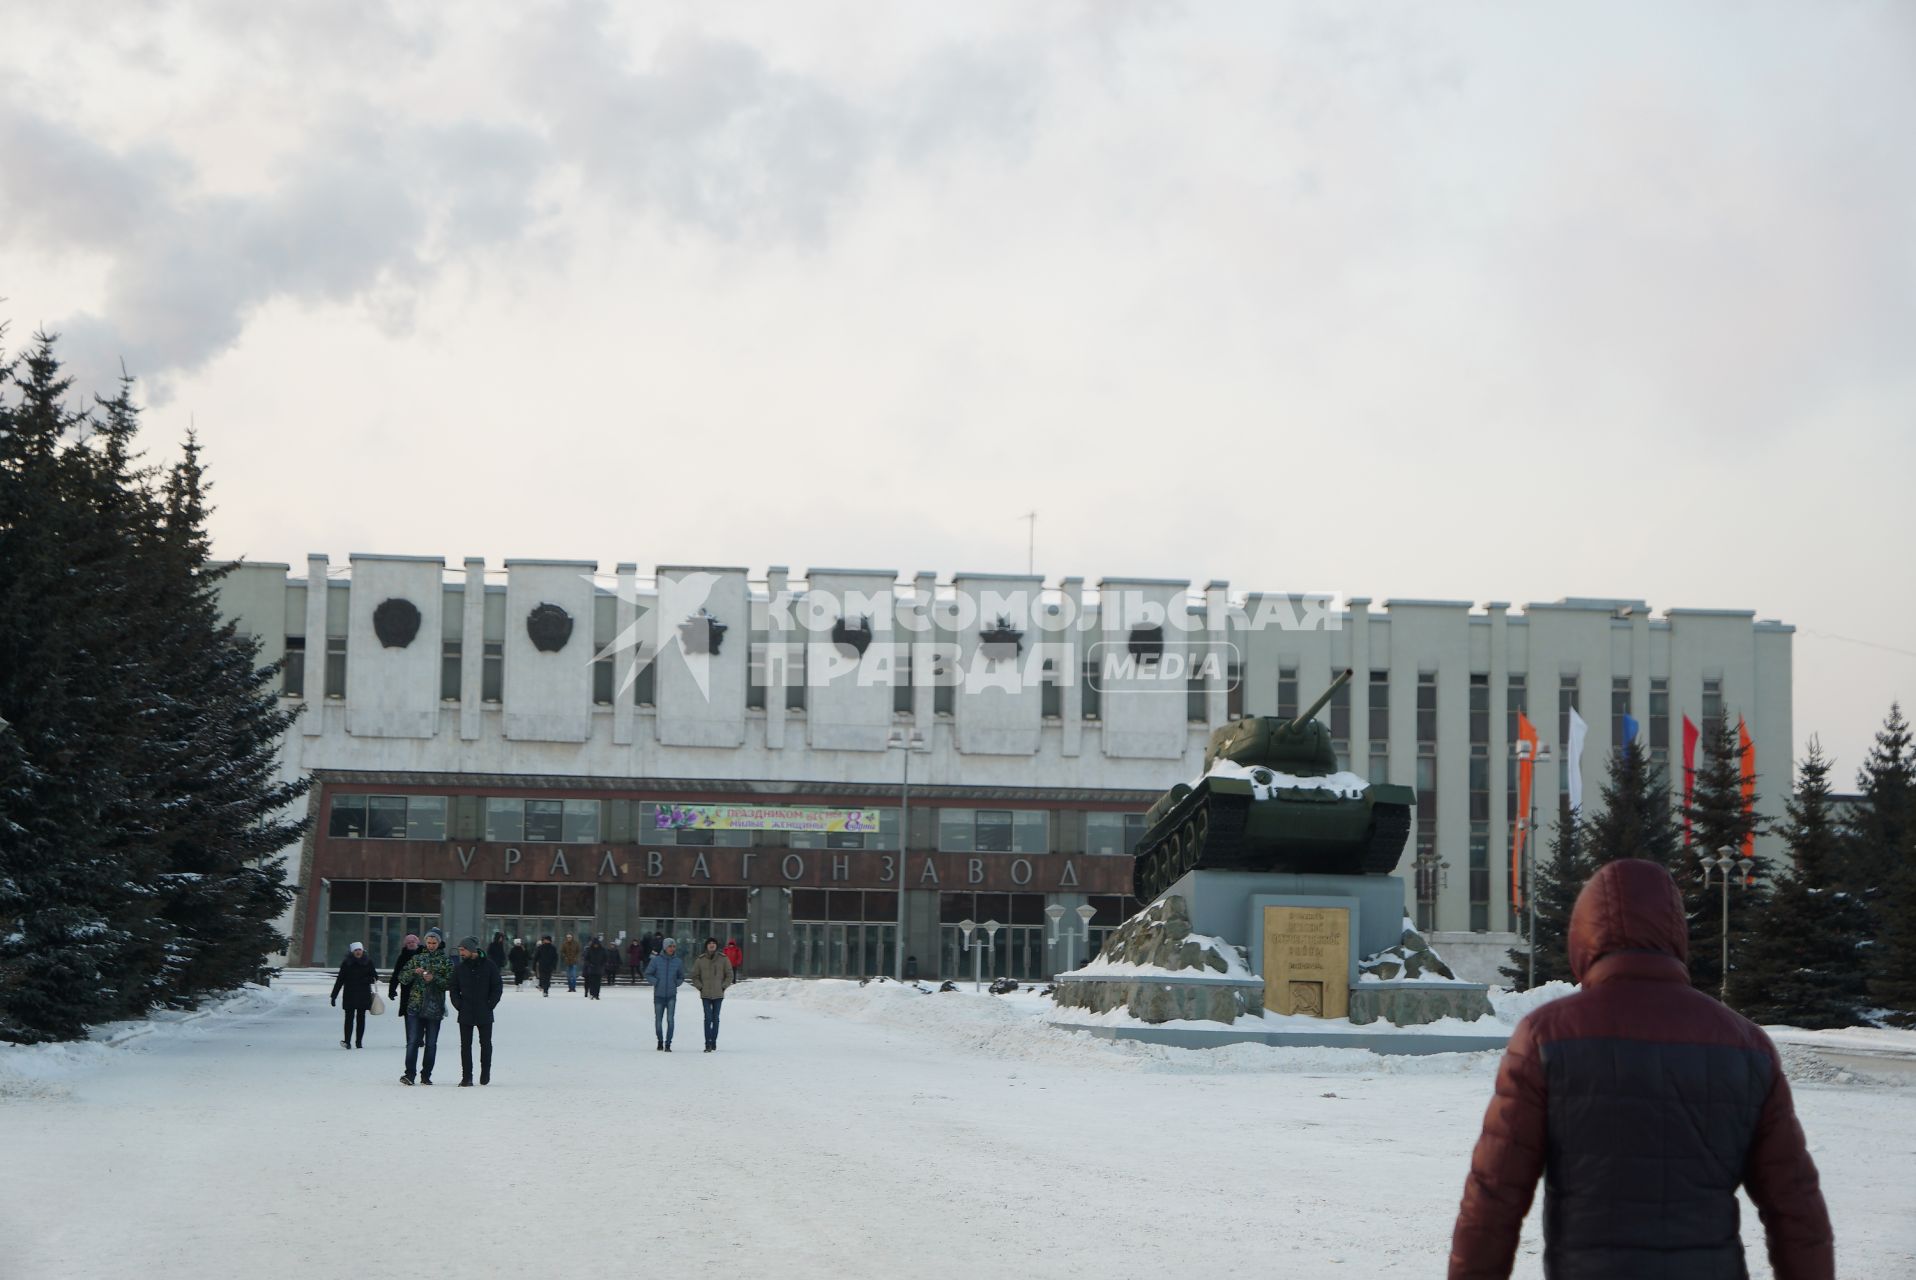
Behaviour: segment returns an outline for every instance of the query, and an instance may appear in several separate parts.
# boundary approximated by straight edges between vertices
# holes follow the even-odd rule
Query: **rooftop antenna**
[[[1028,521],[1028,548],[1027,571],[1028,575],[1034,572],[1035,560],[1035,523],[1038,513],[1034,510],[1017,518]]]

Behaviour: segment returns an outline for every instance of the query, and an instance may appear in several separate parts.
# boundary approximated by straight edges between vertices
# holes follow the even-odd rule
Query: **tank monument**
[[[1394,873],[1413,825],[1416,795],[1408,786],[1374,783],[1340,769],[1327,727],[1315,717],[1353,673],[1346,670],[1297,718],[1249,717],[1221,727],[1210,736],[1201,778],[1174,786],[1150,809],[1134,865],[1135,895],[1146,906],[1112,935],[1094,961],[1054,979],[1060,1024],[1093,1034],[1193,1047],[1245,1041],[1290,1045],[1340,1045],[1401,1054],[1501,1048],[1508,1031],[1490,1017],[1485,985],[1458,981],[1407,919],[1405,881]]]

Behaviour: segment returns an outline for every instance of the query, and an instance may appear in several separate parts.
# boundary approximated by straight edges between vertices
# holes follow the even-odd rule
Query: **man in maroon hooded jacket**
[[[1760,1028],[1689,985],[1687,929],[1680,892],[1667,870],[1653,862],[1628,858],[1607,864],[1584,887],[1573,910],[1568,943],[1571,968],[1582,990],[1541,1007],[1518,1024],[1504,1056],[1455,1225],[1449,1271],[1451,1280],[1507,1277],[1539,1174],[1545,1175],[1544,1271],[1553,1280],[1744,1279],[1736,1190],[1744,1185],[1763,1220],[1775,1280],[1832,1280],[1833,1233],[1776,1049]]]

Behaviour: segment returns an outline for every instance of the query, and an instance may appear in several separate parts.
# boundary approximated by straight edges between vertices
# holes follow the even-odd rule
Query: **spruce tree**
[[[1569,922],[1575,901],[1597,866],[1588,853],[1589,839],[1586,825],[1574,811],[1553,825],[1548,857],[1536,859],[1533,889],[1535,910],[1535,982],[1540,985],[1553,981],[1572,981],[1567,946]],[[1498,970],[1515,991],[1529,988],[1529,951],[1521,944],[1508,950],[1509,964]],[[1528,906],[1519,919],[1519,934],[1528,932]]]
[[[277,745],[290,722],[271,690],[276,669],[257,666],[258,644],[221,621],[216,592],[221,571],[209,566],[204,479],[195,440],[158,493],[135,448],[139,417],[127,384],[89,411],[75,410],[50,337],[40,335],[20,361],[0,365],[0,1024],[0,1040],[31,1041],[81,1036],[89,1024],[141,1014],[159,1000],[178,1007],[261,975],[265,954],[284,945],[274,926],[289,896],[276,852],[302,833],[305,822],[280,819],[308,784],[279,780]]]
[[[1799,769],[1782,832],[1789,845],[1792,865],[1777,875],[1769,902],[1757,912],[1732,974],[1731,997],[1737,1008],[1756,1021],[1814,1028],[1849,1027],[1857,1023],[1866,1000],[1865,958],[1869,919],[1861,901],[1835,880],[1842,865],[1842,833],[1834,811],[1828,776],[1831,765],[1813,738]]]
[[[1893,704],[1857,777],[1862,800],[1855,810],[1845,842],[1849,875],[1869,911],[1874,942],[1869,950],[1869,988],[1871,998],[1891,1023],[1916,1025],[1916,748],[1899,704]]]
[[[159,881],[163,913],[177,939],[168,997],[177,1004],[265,977],[265,955],[287,943],[274,924],[291,897],[282,862],[274,855],[303,834],[306,819],[286,820],[281,815],[310,785],[306,779],[289,782],[278,779],[278,743],[296,717],[281,708],[275,689],[278,667],[258,665],[258,641],[221,618],[216,587],[231,567],[210,565],[205,478],[197,439],[189,434],[182,460],[171,467],[164,483],[159,543],[152,582],[164,624],[155,675],[154,757],[168,802],[155,841],[165,860]],[[107,407],[110,416],[132,412],[122,399]]]
[[[1893,703],[1856,778],[1862,802],[1854,812],[1845,840],[1844,873],[1847,886],[1869,902],[1879,901],[1887,890],[1893,869],[1901,859],[1912,826],[1916,826],[1916,754],[1910,727],[1898,703]]]
[[[1741,754],[1736,725],[1726,717],[1715,733],[1705,735],[1703,757],[1697,768],[1691,805],[1684,812],[1690,821],[1693,838],[1689,865],[1671,867],[1683,895],[1688,919],[1692,983],[1713,995],[1721,991],[1725,901],[1721,870],[1713,867],[1706,885],[1701,858],[1727,854],[1731,860],[1727,905],[1731,969],[1736,969],[1755,917],[1763,910],[1768,897],[1768,874],[1761,859],[1754,860],[1746,872],[1740,865],[1747,839],[1761,832],[1761,823],[1752,806],[1746,809],[1742,788]]]
[[[1640,858],[1656,862],[1680,875],[1679,833],[1670,801],[1668,784],[1662,770],[1641,750],[1628,747],[1611,755],[1602,794],[1602,813],[1586,822],[1592,867],[1620,858]]]
[[[132,639],[112,610],[124,591],[127,529],[97,519],[97,460],[81,444],[89,418],[67,406],[70,387],[46,335],[42,335],[0,383],[0,718],[9,722],[0,756],[0,1032],[0,1039],[26,1041],[81,1036],[86,1026],[144,1008],[140,941],[150,933],[143,891],[123,862],[126,833],[116,825],[128,809],[125,770],[133,764],[123,737],[139,719],[128,657]]]

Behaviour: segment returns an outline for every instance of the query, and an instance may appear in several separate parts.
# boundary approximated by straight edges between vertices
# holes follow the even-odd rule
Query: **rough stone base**
[[[1122,1008],[1145,1022],[1160,1023],[1175,1020],[1208,1020],[1227,1024],[1244,1015],[1262,1016],[1262,983],[1226,979],[1232,965],[1214,941],[1193,936],[1186,899],[1170,894],[1137,913],[1107,940],[1100,958],[1110,963],[1144,965],[1191,973],[1191,980],[1162,974],[1132,979],[1119,973],[1081,979],[1063,977],[1057,981],[1053,999],[1060,1005],[1101,1012]]]
[[[1353,1024],[1364,1025],[1382,1020],[1397,1026],[1423,1025],[1449,1016],[1468,1022],[1491,1015],[1486,987],[1475,984],[1445,982],[1426,983],[1358,984],[1350,990],[1349,1019]]]
[[[1185,984],[1162,978],[1153,980],[1121,981],[1086,981],[1062,980],[1057,983],[1054,998],[1059,1005],[1101,1012],[1122,1008],[1146,1023],[1161,1023],[1174,1020],[1208,1020],[1228,1024],[1243,1016],[1262,1016],[1263,986],[1229,985],[1215,982]]]

